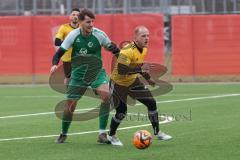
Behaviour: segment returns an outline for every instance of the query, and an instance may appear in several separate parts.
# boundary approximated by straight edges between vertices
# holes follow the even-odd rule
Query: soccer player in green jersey
[[[67,137],[67,133],[73,117],[73,113],[76,107],[78,101],[85,92],[88,87],[91,87],[100,97],[102,101],[100,106],[99,117],[99,131],[98,142],[103,143],[109,143],[105,130],[106,128],[109,115],[110,104],[109,99],[109,88],[108,84],[109,80],[107,75],[105,71],[102,67],[101,48],[103,47],[114,54],[114,55],[119,53],[119,49],[108,37],[103,31],[94,27],[94,22],[95,16],[90,10],[84,9],[80,11],[79,18],[81,27],[70,32],[54,55],[52,62],[51,73],[55,72],[60,59],[69,48],[72,47],[72,71],[68,88],[67,89],[67,101],[68,107],[64,110],[62,118],[62,132],[58,138],[56,142],[59,143],[64,143]]]

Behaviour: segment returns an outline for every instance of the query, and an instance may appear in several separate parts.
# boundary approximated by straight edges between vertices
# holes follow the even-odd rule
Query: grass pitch
[[[129,117],[121,123],[120,128],[131,127],[128,129],[118,131],[118,136],[124,144],[123,148],[109,145],[101,145],[97,144],[98,119],[82,122],[73,122],[70,129],[70,133],[75,133],[69,136],[66,143],[62,144],[55,144],[54,142],[60,131],[61,121],[54,116],[54,108],[57,103],[64,99],[64,95],[52,91],[48,86],[0,86],[0,93],[0,160],[40,160],[44,159],[51,160],[100,160],[152,160],[156,159],[173,160],[171,159],[184,160],[188,159],[195,160],[210,160],[214,159],[223,160],[237,160],[240,156],[240,106],[240,84],[223,83],[219,84],[206,83],[204,84],[175,84],[172,92],[162,96],[157,97],[159,114],[173,116],[176,120],[170,123],[161,124],[160,128],[165,132],[173,136],[172,140],[167,142],[159,141],[154,138],[153,143],[148,149],[142,150],[135,149],[132,143],[132,139],[134,132],[141,129],[145,129],[153,133],[151,126],[137,127],[149,123],[145,116],[135,117],[130,115],[139,113],[146,114],[146,107],[139,105],[132,107],[131,105],[128,111]],[[85,97],[79,101],[78,109],[92,108],[99,104],[99,100],[91,98]]]

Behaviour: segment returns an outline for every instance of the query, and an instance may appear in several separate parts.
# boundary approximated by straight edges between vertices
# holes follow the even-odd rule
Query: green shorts
[[[67,91],[67,99],[80,99],[83,95],[87,88],[91,87],[94,90],[98,88],[102,85],[104,84],[108,84],[109,83],[109,79],[105,71],[106,70],[101,70],[98,74],[96,78],[93,82],[89,83],[86,83],[86,82],[82,80],[70,79],[69,85]]]

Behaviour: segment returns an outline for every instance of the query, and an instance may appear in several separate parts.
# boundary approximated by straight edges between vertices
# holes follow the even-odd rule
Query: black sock
[[[154,131],[154,135],[157,135],[159,131],[159,126],[158,111],[156,110],[154,111],[149,111],[148,113],[148,117],[152,125]]]
[[[110,127],[109,136],[111,136],[116,134],[116,131],[118,127],[119,126],[121,121],[117,119],[114,117],[113,116],[111,122]]]

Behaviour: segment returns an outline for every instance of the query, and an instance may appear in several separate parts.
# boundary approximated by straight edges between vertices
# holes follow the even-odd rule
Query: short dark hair
[[[79,20],[84,20],[85,18],[85,16],[87,16],[93,19],[95,19],[95,16],[93,12],[92,11],[85,8],[81,10],[79,16]]]
[[[73,8],[71,11],[71,13],[74,11],[80,12],[80,9],[78,8]]]

